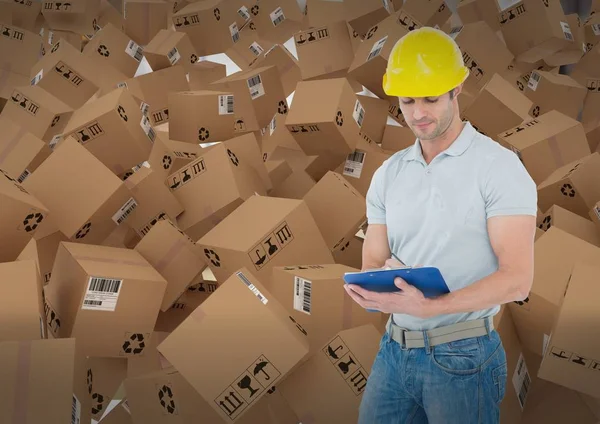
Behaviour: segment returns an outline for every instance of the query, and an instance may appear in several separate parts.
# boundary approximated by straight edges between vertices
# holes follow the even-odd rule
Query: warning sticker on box
[[[234,95],[219,95],[218,98],[219,98],[218,103],[219,101],[219,115],[223,115],[232,114],[234,113]]]
[[[64,134],[58,134],[54,136],[49,143],[49,147],[53,150],[58,142],[62,139],[63,135]]]
[[[259,289],[254,286],[241,271],[236,272],[236,274],[240,279],[254,294],[265,306],[268,302],[268,299],[261,293]]]
[[[525,405],[529,389],[531,382],[531,380],[522,352],[519,357],[515,371],[512,377],[512,382],[514,386],[522,411]]]
[[[230,33],[233,43],[237,43],[239,40],[240,39],[239,30],[235,21],[234,23],[229,26],[229,29]]]
[[[270,130],[270,136],[272,135],[276,128],[276,114],[271,121],[269,126]]]
[[[253,100],[262,96],[265,95],[265,91],[260,74],[248,79],[247,82],[252,100]]]
[[[264,50],[257,42],[253,42],[249,47],[249,48],[255,56],[259,56]]]
[[[270,13],[270,18],[272,22],[275,27],[282,23],[286,18],[285,17],[283,11],[281,7],[279,7]]]
[[[142,115],[142,119],[140,123],[141,126],[144,131],[152,143],[153,141],[154,143],[156,136],[156,134],[154,130],[151,126],[148,116],[144,115]]]
[[[137,203],[134,198],[130,198],[113,216],[112,219],[117,225],[121,224],[137,206]]]
[[[245,20],[246,20],[250,19],[250,16],[248,8],[244,6],[243,6],[238,10],[238,14]]]
[[[34,86],[42,79],[43,73],[43,69],[41,69],[35,77],[31,80],[31,84],[30,85]]]
[[[359,100],[357,99],[355,103],[355,105],[353,113],[353,117],[354,119],[357,123],[359,127],[362,127],[362,125],[364,118],[365,111],[361,104]]]
[[[175,46],[172,50],[167,53],[167,57],[169,60],[171,65],[173,65],[177,63],[181,57],[181,56],[176,47]]]
[[[566,39],[570,41],[574,41],[574,38],[569,25],[568,23],[560,21],[562,22],[560,22],[565,38]]]
[[[72,397],[72,401],[71,420],[71,424],[80,424],[81,416],[81,404],[75,394],[73,394]]]
[[[116,306],[123,280],[99,277],[95,277],[91,276],[89,280],[88,285],[83,302],[82,309],[95,310],[112,311],[116,310]]]
[[[296,276],[294,278],[295,287],[294,285],[294,294],[293,305],[294,309],[309,315],[311,314],[312,304],[312,282]]]
[[[150,105],[142,101],[140,106],[140,110],[141,110],[143,115],[147,115],[149,110]]]
[[[594,25],[591,25],[592,30],[596,36],[600,35],[600,24],[593,24]]]
[[[137,61],[139,62],[142,60],[143,56],[143,49],[136,43],[132,40],[130,40],[126,47],[125,52]]]
[[[356,178],[360,178],[362,172],[364,161],[366,156],[366,152],[357,150],[349,154],[345,163],[344,168],[343,175],[350,176]]]
[[[378,55],[379,55],[382,50],[384,45],[388,38],[387,34],[386,36],[381,39],[375,43],[370,52],[367,58],[367,61],[369,61]]]
[[[541,80],[541,76],[538,72],[532,71],[528,82],[528,88],[533,89],[531,90],[536,91],[538,85],[540,80]]]

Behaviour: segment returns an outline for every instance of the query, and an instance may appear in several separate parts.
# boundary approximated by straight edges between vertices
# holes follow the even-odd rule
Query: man
[[[470,123],[461,121],[457,98],[468,75],[460,50],[451,37],[439,30],[426,27],[407,33],[391,50],[383,86],[388,95],[397,96],[404,117],[417,138],[415,145],[391,155],[374,174],[367,196],[368,227],[363,249],[363,270],[389,265],[392,254],[407,264],[439,267],[452,293],[435,298],[425,298],[419,290],[399,278],[394,282],[401,291],[390,293],[376,293],[348,284],[345,291],[362,307],[392,314],[363,394],[359,417],[359,424],[452,424],[499,423],[499,405],[504,397],[507,377],[506,354],[492,319],[502,304],[527,298],[533,279],[533,247],[537,209],[536,186],[515,153],[476,131]]]

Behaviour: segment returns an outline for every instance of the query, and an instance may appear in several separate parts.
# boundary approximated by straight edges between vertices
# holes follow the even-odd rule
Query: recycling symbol
[[[89,394],[93,393],[92,392],[93,382],[93,374],[91,369],[88,369],[87,372],[87,378],[86,378],[88,389]]]
[[[539,106],[535,106],[532,111],[532,115],[535,117],[538,117],[540,113],[540,108]]]
[[[136,355],[142,353],[145,347],[144,335],[139,333],[133,333],[129,339],[125,341],[122,347],[124,353]]]
[[[204,251],[205,255],[215,267],[220,267],[220,258],[218,254],[211,249],[206,249],[205,247]]]
[[[375,33],[377,31],[378,27],[376,24],[375,26],[371,28],[368,32],[366,36],[366,39],[370,39]]]
[[[160,402],[163,407],[169,414],[173,414],[175,411],[175,405],[173,397],[173,393],[170,387],[164,384],[159,391],[158,395]]]
[[[542,222],[538,227],[543,230],[546,231],[551,227],[551,215],[549,215],[545,217]]]
[[[121,118],[126,122],[128,121],[128,117],[127,116],[124,108],[120,105],[119,105],[117,110]]]
[[[336,117],[336,123],[338,126],[342,126],[344,121],[343,119],[343,115],[341,111],[338,111]]]
[[[518,304],[519,306],[523,306],[524,304],[529,302],[529,297],[527,297],[522,301],[515,301],[514,303]]]
[[[165,155],[162,160],[163,169],[167,170],[171,167],[172,163],[172,159],[171,156],[167,155]]]
[[[39,222],[40,224],[44,218],[44,216],[40,213],[31,213],[26,216],[23,222],[24,227],[26,232],[31,232],[35,230],[38,226]]]
[[[195,54],[193,52],[190,58],[190,61],[192,64],[197,62],[198,60],[198,56]]]
[[[105,45],[100,45],[97,50],[99,54],[105,57],[109,57],[110,53],[108,49]]]
[[[575,191],[572,185],[567,183],[568,184],[564,184],[561,189],[561,193],[565,196],[570,197],[575,197]]]
[[[46,47],[42,46],[42,55],[45,56],[46,52],[45,48]]]
[[[263,156],[263,162],[266,162],[268,158],[268,153],[264,153]]]
[[[517,87],[518,87],[520,91],[524,91],[524,87],[525,88],[523,83],[521,81],[517,81]]]
[[[127,171],[123,176],[123,181],[125,181],[131,176],[135,173],[134,172],[130,170],[131,171]]]
[[[209,130],[203,127],[199,129],[198,133],[198,137],[200,141],[204,141],[208,139],[210,135]]]
[[[250,30],[255,31],[256,29],[254,22],[250,22],[249,26]]]
[[[103,410],[103,405],[104,399],[103,395],[102,395],[98,393],[94,393],[92,396],[92,400],[96,402],[94,407],[93,405],[91,411],[93,415],[99,414],[98,413]]]
[[[544,5],[548,8],[549,6],[549,0],[542,0]]]
[[[81,239],[83,238],[89,233],[91,225],[91,222],[87,222],[76,234],[76,239]]]
[[[58,115],[54,117],[52,123],[51,122],[51,127],[53,127],[58,123],[60,119],[60,115]]]
[[[284,102],[283,100],[279,102],[278,107],[278,113],[281,114],[287,114],[288,110],[288,107],[285,101]]]
[[[221,17],[219,8],[215,8],[214,11],[214,15],[217,21],[220,21]]]
[[[255,16],[257,16],[259,12],[259,7],[258,5],[254,5],[251,9],[251,13]]]
[[[231,161],[235,166],[239,166],[239,160],[235,154],[230,150],[228,148],[227,152],[229,156]]]

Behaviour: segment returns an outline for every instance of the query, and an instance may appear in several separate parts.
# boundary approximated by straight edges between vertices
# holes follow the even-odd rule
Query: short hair
[[[455,89],[453,89],[449,91],[450,100],[453,100],[455,95],[454,92]]]

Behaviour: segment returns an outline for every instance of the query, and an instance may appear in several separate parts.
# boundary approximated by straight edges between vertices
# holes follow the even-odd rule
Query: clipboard
[[[407,267],[396,268],[369,270],[358,272],[349,272],[345,273],[343,278],[346,284],[355,284],[367,290],[379,292],[396,292],[401,290],[394,283],[395,277],[400,277],[410,284],[421,290],[426,298],[436,297],[450,292],[448,287],[439,269],[435,267],[419,267],[417,268]]]

